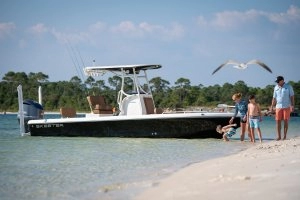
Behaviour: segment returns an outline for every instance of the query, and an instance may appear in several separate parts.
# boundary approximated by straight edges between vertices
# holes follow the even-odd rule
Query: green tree
[[[152,91],[155,102],[157,107],[161,107],[165,106],[164,103],[164,99],[167,98],[168,98],[168,92],[170,83],[169,82],[165,80],[160,77],[154,77],[156,78],[152,78],[149,82],[151,91]]]
[[[249,95],[248,90],[249,92],[249,89],[247,85],[246,86],[245,82],[240,80],[241,81],[237,81],[234,85],[233,90],[234,93],[241,93],[244,98],[247,98]]]
[[[224,83],[222,87],[220,91],[219,90],[220,94],[220,98],[219,96],[220,103],[231,104],[232,104],[233,100],[232,102],[232,96],[234,93],[234,87],[233,85],[229,83]]]
[[[40,82],[48,82],[48,77],[49,79],[48,75],[43,74],[42,72],[34,73],[30,72],[28,75],[28,79],[31,81]]]
[[[191,86],[190,85],[190,80],[185,78],[179,78],[175,83],[175,88],[174,86],[175,92],[175,94],[177,94],[179,98],[178,97],[179,102],[177,106],[178,106],[182,107],[187,105],[187,101],[186,100],[188,93],[189,90]]]

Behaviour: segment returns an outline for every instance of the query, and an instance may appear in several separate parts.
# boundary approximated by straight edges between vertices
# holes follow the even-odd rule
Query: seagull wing
[[[240,69],[242,69],[240,65],[234,65],[233,68]]]
[[[218,71],[224,66],[228,63],[224,63],[222,64],[217,68],[213,71],[212,75],[216,73]]]
[[[227,65],[231,64],[239,66],[240,64],[240,63],[233,60],[228,60],[228,61],[222,64],[217,68],[213,71],[212,75],[216,73],[218,71],[223,67]]]
[[[241,63],[234,60],[229,60],[225,63],[234,65],[239,66]]]
[[[262,62],[258,60],[252,60],[246,63],[249,64],[258,64],[259,65],[271,73],[272,73],[272,71],[267,65]]]

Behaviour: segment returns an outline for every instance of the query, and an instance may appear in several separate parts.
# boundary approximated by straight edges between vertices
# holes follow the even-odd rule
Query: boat
[[[65,109],[61,108],[62,118],[50,119],[43,118],[43,111],[40,104],[31,100],[27,100],[19,99],[19,109],[20,120],[24,120],[24,130],[32,136],[44,136],[97,137],[123,137],[146,138],[184,138],[188,139],[197,138],[222,138],[222,135],[216,132],[217,125],[227,125],[233,114],[232,112],[198,111],[180,111],[182,112],[171,111],[165,112],[161,109],[156,107],[154,101],[152,93],[150,89],[147,73],[150,70],[156,70],[162,67],[160,64],[140,64],[136,65],[121,65],[84,67],[84,73],[88,76],[94,77],[108,73],[115,75],[121,78],[122,82],[117,99],[119,113],[114,112],[111,106],[106,104],[103,96],[88,96],[87,99],[90,106],[91,112],[86,114],[82,117],[76,117],[73,110],[69,108]],[[134,87],[129,91],[125,91],[125,78],[131,78]],[[233,122],[239,125],[239,116]],[[21,105],[20,101],[23,101],[23,106]]]

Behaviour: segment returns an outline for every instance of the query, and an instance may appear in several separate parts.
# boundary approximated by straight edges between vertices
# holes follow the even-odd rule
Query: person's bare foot
[[[275,140],[278,141],[282,139],[279,137]]]

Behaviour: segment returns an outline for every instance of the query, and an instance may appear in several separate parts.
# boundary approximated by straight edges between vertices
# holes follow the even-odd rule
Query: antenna
[[[82,69],[80,67],[79,61],[78,61],[76,53],[74,49],[69,41],[70,40],[65,40],[67,41],[66,45],[68,53],[71,59],[76,71],[78,76],[83,80],[81,81],[84,81],[84,77],[82,71]],[[85,66],[80,54],[78,50],[77,51],[83,65],[84,66]]]

